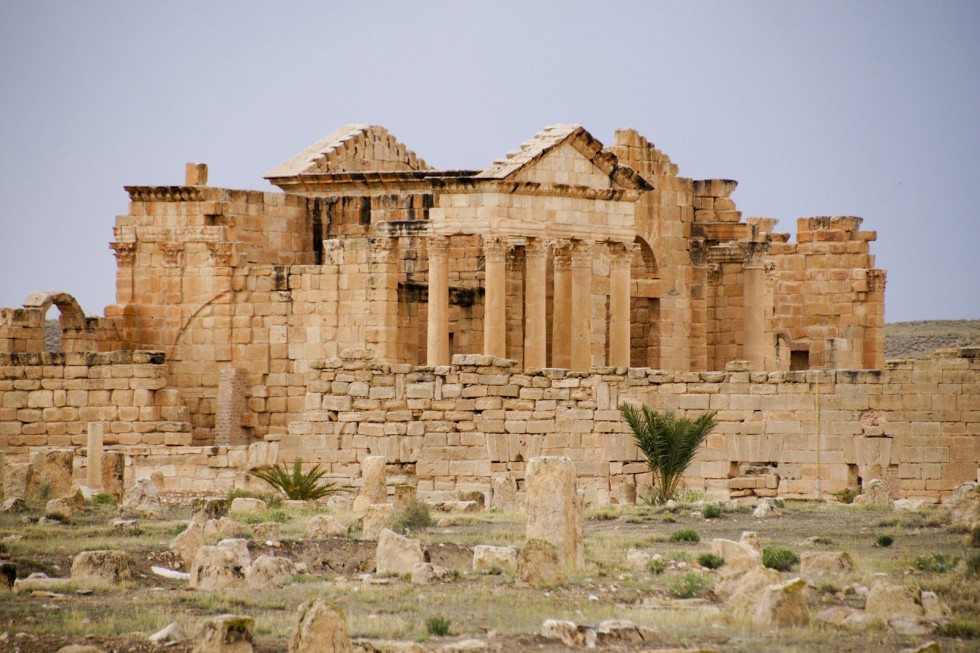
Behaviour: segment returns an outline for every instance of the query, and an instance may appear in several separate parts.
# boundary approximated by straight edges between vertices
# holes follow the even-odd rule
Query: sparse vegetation
[[[723,509],[721,505],[713,503],[705,505],[703,511],[703,515],[705,519],[715,519],[720,517],[723,513]]]
[[[92,498],[92,503],[96,506],[115,506],[118,502],[116,497],[111,494],[104,492],[96,493]]]
[[[859,491],[853,488],[847,487],[832,494],[836,500],[842,503],[848,504],[852,504],[854,500],[860,493]]]
[[[916,558],[913,565],[918,571],[940,573],[944,573],[954,568],[959,561],[959,557],[948,555],[941,553],[932,553],[934,554],[921,555]]]
[[[407,507],[395,514],[393,525],[393,530],[400,533],[416,532],[424,530],[432,525],[432,520],[429,507],[425,502],[419,499],[414,499]]]
[[[700,565],[708,569],[716,569],[722,566],[725,561],[722,556],[709,552],[705,552],[698,556],[697,560]]]
[[[666,585],[670,595],[676,598],[683,599],[695,598],[706,587],[707,581],[702,573],[695,571],[689,571],[668,581]]]
[[[443,637],[449,634],[451,626],[451,621],[447,618],[441,615],[437,615],[427,618],[425,624],[427,633],[431,636]]]
[[[317,500],[337,493],[341,491],[335,484],[321,481],[326,474],[319,464],[304,472],[302,468],[302,459],[298,458],[293,461],[292,472],[285,462],[277,465],[261,467],[249,472],[283,493],[288,498],[292,500]]]
[[[669,536],[668,541],[673,542],[688,542],[695,543],[700,542],[701,539],[699,533],[693,529],[688,528],[686,529],[680,529],[675,531]]]
[[[885,548],[889,547],[893,544],[894,540],[893,536],[889,534],[879,534],[876,538],[875,542],[875,546]]]
[[[800,557],[790,549],[771,544],[765,546],[763,550],[762,556],[763,566],[783,572],[789,571],[800,562]]]
[[[623,402],[620,406],[621,414],[633,432],[635,442],[649,464],[654,476],[653,498],[655,503],[664,503],[674,497],[684,472],[716,424],[715,418],[716,412],[705,413],[693,420],[686,418],[677,418],[672,411],[660,412],[653,410],[647,406],[638,407]]]
[[[654,575],[661,575],[667,568],[667,562],[660,558],[654,558],[647,563],[646,568],[648,572]]]

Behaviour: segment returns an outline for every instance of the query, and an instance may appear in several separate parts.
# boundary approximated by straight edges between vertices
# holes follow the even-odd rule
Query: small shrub
[[[965,560],[965,572],[967,576],[974,577],[980,577],[980,554],[972,554]]]
[[[282,510],[270,510],[267,515],[269,521],[279,523],[284,523],[289,522],[290,518],[289,514]]]
[[[937,633],[943,636],[958,639],[980,639],[980,621],[974,621],[954,620],[940,626]]]
[[[859,491],[853,488],[847,487],[833,493],[833,496],[839,503],[852,504],[854,500],[860,493]]]
[[[667,562],[662,559],[651,559],[646,566],[646,570],[650,573],[654,575],[660,575],[666,570],[667,566]]]
[[[111,494],[104,492],[96,493],[92,498],[92,503],[97,506],[115,506],[118,502],[116,497]]]
[[[952,569],[959,562],[959,557],[938,553],[918,556],[913,563],[914,568],[920,571],[926,572],[943,573]]]
[[[672,579],[667,584],[667,588],[670,594],[676,598],[685,599],[692,598],[698,595],[706,586],[706,579],[701,573],[694,571],[690,571]]]
[[[294,461],[291,473],[285,461],[279,465],[260,467],[250,472],[284,494],[291,500],[316,500],[335,494],[341,491],[335,484],[322,481],[327,472],[317,465],[305,472],[302,469],[302,459],[298,458]]]
[[[705,519],[715,519],[720,517],[723,512],[723,508],[718,504],[711,503],[704,506],[702,513]]]
[[[680,529],[673,532],[668,538],[670,542],[690,542],[695,543],[700,542],[701,539],[699,534],[694,529]]]
[[[879,534],[876,539],[874,546],[879,547],[885,548],[889,547],[893,544],[894,540],[893,536],[889,534]]]
[[[393,531],[401,533],[406,533],[412,531],[420,531],[431,526],[432,522],[429,506],[423,501],[419,499],[415,499],[405,508],[395,514],[393,522]]]
[[[723,565],[726,562],[722,556],[709,552],[705,552],[698,556],[697,560],[700,565],[708,569],[716,569]]]
[[[800,557],[790,549],[770,544],[764,547],[762,555],[762,560],[765,567],[785,572],[791,570],[793,566],[800,562]]]
[[[664,523],[675,523],[678,521],[669,513],[665,513],[662,517],[663,524]]]
[[[440,615],[436,615],[426,619],[426,627],[427,633],[431,636],[436,636],[441,637],[449,634],[451,625],[451,621],[447,618]]]

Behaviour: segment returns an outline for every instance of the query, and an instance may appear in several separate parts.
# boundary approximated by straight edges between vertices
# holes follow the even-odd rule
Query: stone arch
[[[40,291],[29,294],[23,305],[26,309],[36,309],[44,316],[52,305],[57,306],[60,312],[60,322],[62,330],[69,329],[81,330],[85,328],[85,315],[76,299],[70,294],[59,291]]]
[[[655,255],[649,243],[638,235],[634,241],[637,247],[634,253],[630,272],[634,287],[630,298],[630,367],[660,367],[660,299],[656,287],[660,275]]]
[[[659,270],[655,256],[651,247],[647,241],[640,236],[637,236],[634,241],[638,248],[634,255],[631,270],[631,279],[654,279],[659,278]]]

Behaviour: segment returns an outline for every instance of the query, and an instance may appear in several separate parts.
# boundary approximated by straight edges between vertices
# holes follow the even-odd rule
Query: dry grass
[[[898,322],[885,324],[885,354],[887,359],[900,358],[928,358],[935,349],[971,346],[980,346],[980,320],[932,320],[928,321]]]

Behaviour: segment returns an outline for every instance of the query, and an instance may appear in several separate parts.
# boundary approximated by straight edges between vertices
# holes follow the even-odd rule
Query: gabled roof
[[[623,188],[642,190],[653,189],[651,185],[631,168],[619,165],[617,156],[603,149],[603,145],[580,125],[571,124],[565,125],[560,124],[547,127],[529,140],[522,143],[520,151],[508,153],[507,158],[495,161],[491,166],[476,175],[477,179],[507,179],[530,167],[566,142],[571,145],[597,168],[610,177],[613,183]]]
[[[404,171],[429,169],[425,162],[381,126],[362,124],[350,124],[337,130],[302,151],[264,176],[268,179],[290,177],[307,174],[359,171]]]

